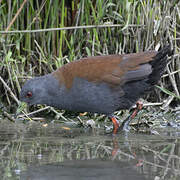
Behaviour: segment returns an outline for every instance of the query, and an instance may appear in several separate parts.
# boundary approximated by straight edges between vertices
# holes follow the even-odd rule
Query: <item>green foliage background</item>
[[[160,84],[162,89],[168,89],[179,97],[179,76],[180,64],[179,60],[180,34],[180,2],[177,0],[108,0],[105,1],[101,0],[96,1],[84,0],[27,0],[1,0],[0,3],[0,68],[0,75],[15,96],[18,97],[22,84],[26,78],[51,72],[66,63],[86,56],[90,56],[106,54],[117,54],[137,52],[154,49],[160,46],[165,46],[168,42],[174,48],[175,54],[172,63],[168,65],[168,72],[162,79]],[[0,82],[0,101],[10,107],[13,105],[17,106],[14,99],[6,86]],[[65,27],[72,27],[72,30],[52,30],[39,32],[37,31],[51,28],[62,28]],[[161,100],[168,96],[156,91],[155,101]],[[88,28],[87,25],[107,25],[110,27],[97,28]],[[114,24],[122,25],[119,27],[111,27]],[[77,26],[83,26],[79,29],[76,29]],[[23,30],[28,30],[28,32],[23,32]],[[12,19],[16,17],[14,22]],[[10,23],[9,30],[7,28]]]

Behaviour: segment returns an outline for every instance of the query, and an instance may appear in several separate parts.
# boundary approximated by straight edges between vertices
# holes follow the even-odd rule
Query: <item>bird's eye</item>
[[[32,92],[27,92],[26,97],[28,98],[32,97]]]

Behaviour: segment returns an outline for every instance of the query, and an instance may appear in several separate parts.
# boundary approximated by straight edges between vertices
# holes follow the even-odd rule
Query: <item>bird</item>
[[[112,120],[113,126],[113,134],[117,134],[120,126],[118,121],[113,114],[116,111],[127,109],[129,109],[145,94],[151,91],[156,84],[157,84],[161,77],[169,60],[168,56],[171,56],[173,53],[170,45],[166,45],[158,51],[153,50],[135,53],[95,56],[88,57],[73,61],[62,66],[56,70],[48,74],[30,79],[31,80],[26,81],[21,90],[20,95],[20,100],[30,105],[43,104],[54,107],[59,109],[68,110],[76,112],[87,112],[103,114],[107,116]],[[141,104],[131,116],[133,118],[142,107]]]

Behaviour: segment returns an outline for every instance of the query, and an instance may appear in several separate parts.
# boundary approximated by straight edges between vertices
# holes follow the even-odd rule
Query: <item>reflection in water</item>
[[[37,167],[33,167],[29,168],[27,172],[23,173],[22,172],[21,179],[26,180],[24,179],[41,180],[39,179],[48,180],[52,179],[55,180],[60,180],[58,179],[65,180],[111,180],[109,179],[118,180],[145,180],[145,177],[137,172],[133,166],[126,162],[117,161],[113,161],[105,160],[107,161],[99,160],[70,160],[72,161],[67,161],[60,163],[45,165],[44,165]]]
[[[0,169],[0,173],[4,179],[28,179],[32,180],[41,179],[60,179],[64,180],[69,179],[99,179],[127,179],[133,179],[137,180],[144,179],[180,179],[180,146],[179,137],[174,135],[176,131],[178,135],[177,129],[173,129],[158,131],[160,135],[130,134],[120,134],[115,137],[108,135],[104,135],[100,132],[89,132],[84,133],[82,129],[75,128],[68,130],[63,129],[56,124],[50,125],[47,129],[37,123],[29,126],[13,124],[5,125],[1,124],[1,128],[0,132],[1,136],[0,153],[1,158]]]

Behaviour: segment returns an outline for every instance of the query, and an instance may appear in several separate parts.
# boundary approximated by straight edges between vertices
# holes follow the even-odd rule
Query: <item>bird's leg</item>
[[[112,120],[113,124],[113,134],[117,134],[117,133],[119,129],[123,129],[125,131],[129,131],[129,124],[131,120],[135,118],[135,117],[142,108],[143,106],[142,102],[138,101],[136,104],[136,107],[132,114],[125,119],[121,125],[121,126],[120,128],[119,122],[113,115],[107,116]]]
[[[111,116],[107,116],[112,120],[113,124],[113,134],[117,134],[119,127],[119,122],[112,114]]]
[[[143,105],[143,103],[139,101],[137,101],[135,110],[133,112],[131,116],[132,119],[135,118],[135,117],[138,113],[141,109],[142,111]]]
[[[124,120],[121,126],[121,130],[122,129],[125,131],[129,131],[129,124],[131,120],[135,118],[135,117],[142,108],[143,106],[142,102],[138,101],[137,100],[135,111],[134,109],[133,113]]]

